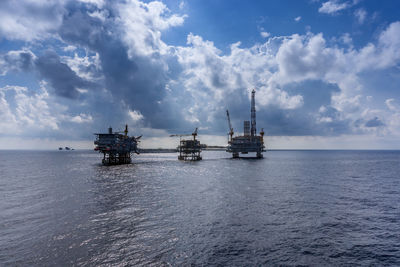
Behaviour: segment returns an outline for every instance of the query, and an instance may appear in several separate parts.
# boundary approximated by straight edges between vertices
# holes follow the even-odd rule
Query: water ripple
[[[264,160],[232,160],[223,152],[205,152],[201,162],[177,162],[175,154],[143,154],[135,158],[134,164],[117,166],[101,166],[99,156],[89,151],[52,152],[2,151],[0,155],[3,159],[0,169],[0,265],[78,265],[87,266],[100,265],[137,266],[224,265],[233,266],[266,265],[304,266],[315,265],[379,265],[400,266],[400,178],[400,151],[268,151]]]

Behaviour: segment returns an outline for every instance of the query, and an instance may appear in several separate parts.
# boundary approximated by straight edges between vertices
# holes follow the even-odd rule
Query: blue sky
[[[176,140],[167,137],[172,133],[190,132],[198,126],[204,143],[222,145],[226,143],[227,124],[224,110],[230,109],[235,131],[239,133],[243,131],[243,120],[249,120],[250,90],[256,88],[257,126],[265,128],[269,148],[315,148],[400,149],[400,26],[400,1],[338,0],[280,1],[160,1],[108,1],[104,0],[58,1],[1,1],[0,6],[0,148],[41,148],[50,149],[62,144],[89,149],[92,145],[92,133],[104,130],[110,125],[120,130],[127,122],[135,135],[143,134],[143,147],[174,147]]]

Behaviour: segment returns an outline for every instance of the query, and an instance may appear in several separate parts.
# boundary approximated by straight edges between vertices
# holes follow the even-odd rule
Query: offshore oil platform
[[[94,150],[103,153],[103,157],[102,162],[105,165],[110,165],[127,164],[131,163],[131,153],[134,152],[139,155],[138,148],[138,143],[141,136],[137,137],[132,136],[128,136],[128,125],[126,125],[123,134],[119,132],[113,132],[111,126],[108,130],[108,133],[95,133],[96,139],[94,142],[95,146]]]
[[[195,161],[202,160],[201,154],[202,148],[200,141],[196,139],[198,128],[196,128],[194,132],[191,134],[176,134],[170,135],[170,137],[174,137],[179,136],[180,138],[180,143],[178,147],[178,151],[179,153],[178,158],[179,160],[190,161]],[[193,136],[193,139],[182,139],[183,136]]]
[[[239,158],[239,154],[247,154],[251,152],[255,152],[257,158],[263,158],[262,152],[266,152],[263,139],[264,133],[263,129],[261,130],[260,135],[257,135],[256,130],[256,120],[255,97],[255,90],[253,89],[251,93],[251,121],[244,121],[244,132],[243,136],[239,136],[233,137],[234,133],[231,123],[228,109],[226,112],[227,116],[229,129],[229,133],[228,146],[226,151],[232,154],[233,158]]]

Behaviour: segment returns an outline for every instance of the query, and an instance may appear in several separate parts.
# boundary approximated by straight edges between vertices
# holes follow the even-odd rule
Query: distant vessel
[[[251,128],[250,125],[250,121],[244,121],[244,132],[243,136],[239,136],[233,137],[234,133],[231,123],[228,109],[226,112],[228,121],[229,129],[229,135],[228,146],[226,151],[232,154],[233,158],[239,158],[239,153],[243,154],[247,154],[250,152],[255,152],[257,158],[263,158],[262,152],[266,151],[265,149],[263,135],[264,137],[264,132],[262,128],[259,136],[257,135],[256,130],[256,121],[255,98],[255,91],[253,88],[251,99]]]
[[[103,153],[103,157],[102,162],[104,165],[108,165],[127,164],[131,163],[131,153],[134,152],[139,154],[138,149],[138,143],[141,136],[137,137],[132,136],[128,136],[128,125],[125,126],[124,134],[117,132],[113,132],[111,126],[108,130],[108,133],[95,133],[96,139],[94,142],[95,146],[94,150]]]
[[[64,150],[68,151],[73,150],[75,149],[69,147],[65,147]],[[59,147],[58,150],[61,151],[64,149],[61,147]]]

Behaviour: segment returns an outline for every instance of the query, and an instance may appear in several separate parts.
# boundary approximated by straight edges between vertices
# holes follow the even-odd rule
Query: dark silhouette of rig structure
[[[128,136],[128,126],[127,124],[123,133],[117,132],[113,132],[111,126],[107,133],[95,133],[96,139],[94,142],[96,151],[103,153],[102,164],[107,165],[126,164],[131,163],[131,155],[133,152],[139,154],[138,149],[138,145],[140,137]],[[234,136],[234,131],[231,122],[228,109],[226,111],[229,129],[228,145],[226,151],[232,154],[232,158],[239,158],[239,154],[244,154],[255,153],[256,158],[263,158],[263,152],[265,152],[264,137],[264,132],[262,128],[258,136],[257,134],[256,127],[255,89],[251,93],[251,121],[244,121],[244,131],[242,136]],[[179,146],[177,148],[179,154],[177,159],[187,161],[195,161],[202,160],[201,151],[208,146],[201,145],[200,141],[196,139],[198,128],[191,134],[173,134],[169,136],[172,137],[180,136]],[[194,138],[186,139],[181,139],[185,136],[191,136]]]
[[[127,164],[131,163],[131,156],[132,152],[139,154],[138,149],[138,143],[141,136],[137,137],[132,136],[128,136],[128,125],[126,125],[123,134],[119,132],[113,132],[111,126],[108,130],[108,133],[95,133],[96,139],[94,142],[95,146],[94,150],[103,153],[103,157],[102,162],[105,165],[110,165]]]
[[[196,128],[194,132],[191,134],[176,134],[170,135],[170,137],[174,137],[179,136],[180,138],[180,143],[178,147],[178,151],[179,153],[178,158],[179,160],[190,161],[195,161],[202,160],[201,154],[202,148],[200,141],[196,139],[198,128]],[[183,136],[193,136],[193,139],[182,139]]]
[[[253,88],[251,99],[251,121],[244,121],[244,132],[243,136],[239,136],[233,137],[234,133],[231,123],[228,109],[226,112],[228,121],[229,129],[229,133],[228,146],[226,151],[232,154],[233,158],[239,158],[239,154],[247,154],[251,152],[255,152],[257,158],[263,158],[263,154],[261,153],[265,151],[264,141],[263,137],[264,133],[263,129],[261,130],[260,135],[257,135],[256,130],[256,120],[255,97],[255,91]]]

